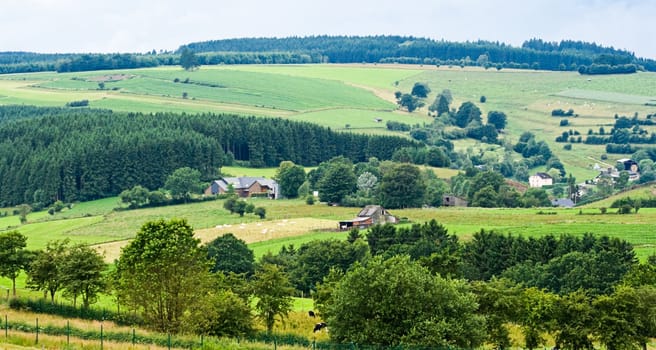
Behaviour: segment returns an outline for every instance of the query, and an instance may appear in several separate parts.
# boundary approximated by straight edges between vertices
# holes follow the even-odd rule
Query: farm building
[[[277,182],[273,180],[260,177],[227,177],[212,182],[210,186],[203,192],[207,195],[214,195],[228,193],[231,187],[239,197],[261,196],[276,199],[279,197],[279,191]]]
[[[351,220],[339,222],[339,230],[346,230],[354,227],[356,228],[363,229],[377,224],[392,223],[398,223],[398,218],[393,215],[381,206],[377,205],[367,205],[359,213],[357,217]]]
[[[451,206],[466,207],[468,204],[467,200],[464,199],[453,195],[444,195],[442,205],[445,206]]]
[[[617,161],[619,170],[623,170],[635,173],[638,173],[639,169],[637,162],[631,159],[625,158],[621,159]]]
[[[548,186],[553,185],[553,179],[549,174],[541,172],[539,172],[534,175],[529,177],[529,186],[532,188],[540,188],[544,186]]]

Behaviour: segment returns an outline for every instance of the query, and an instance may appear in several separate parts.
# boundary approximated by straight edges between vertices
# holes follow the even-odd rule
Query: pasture
[[[205,66],[195,71],[187,71],[174,67],[95,72],[14,74],[0,76],[0,104],[31,104],[43,106],[62,106],[69,101],[88,99],[91,107],[128,111],[154,112],[165,111],[192,113],[205,112],[224,112],[244,115],[273,116],[314,123],[344,131],[375,134],[399,134],[386,130],[385,123],[389,120],[414,125],[432,123],[425,107],[413,113],[399,111],[394,103],[394,91],[409,92],[415,82],[426,82],[432,91],[426,100],[428,106],[443,89],[450,89],[455,100],[450,107],[457,108],[463,101],[474,101],[485,115],[491,110],[504,111],[508,116],[508,124],[504,138],[514,143],[523,131],[529,131],[546,141],[572,174],[580,181],[594,177],[598,173],[593,168],[605,150],[604,145],[573,144],[571,151],[563,150],[563,144],[553,140],[564,131],[573,130],[587,136],[588,130],[611,129],[614,114],[633,116],[635,112],[641,117],[656,112],[656,107],[649,105],[656,101],[656,81],[654,73],[602,76],[582,76],[575,72],[531,71],[525,70],[468,68],[421,65],[369,64],[323,65],[233,65]],[[559,127],[560,118],[551,117],[550,111],[559,108],[566,110],[572,108],[578,116],[568,118],[570,123],[567,127]],[[612,163],[625,155],[609,155],[608,162]],[[487,103],[479,103],[480,96],[486,96]],[[650,132],[656,132],[656,126],[645,127]],[[102,81],[104,89],[98,89]]]
[[[323,204],[308,205],[302,200],[283,200],[251,199],[254,205],[264,207],[267,215],[263,221],[251,213],[241,217],[224,209],[222,200],[154,208],[114,211],[114,207],[118,206],[117,197],[92,202],[76,204],[73,208],[51,216],[33,213],[28,216],[28,223],[16,228],[28,237],[28,249],[43,249],[49,240],[69,238],[74,242],[96,245],[105,253],[107,261],[111,261],[118,256],[121,246],[125,245],[136,233],[145,221],[160,219],[185,218],[194,227],[199,237],[204,243],[229,232],[251,244],[259,256],[268,251],[277,252],[282,245],[293,244],[297,246],[312,239],[345,238],[345,233],[335,232],[338,220],[350,219],[358,214],[359,208],[334,207]],[[435,208],[392,210],[393,215],[406,218],[413,223],[421,223],[434,219],[463,240],[467,240],[476,232],[483,229],[528,236],[571,234],[580,235],[588,232],[625,239],[633,244],[641,259],[656,252],[656,209],[642,208],[638,214],[619,215],[611,208],[606,214],[601,214],[600,207],[608,207],[609,203],[603,202],[576,209],[543,208],[523,209]],[[656,191],[653,186],[647,190],[641,190],[646,196]],[[19,221],[14,215],[3,219]]]

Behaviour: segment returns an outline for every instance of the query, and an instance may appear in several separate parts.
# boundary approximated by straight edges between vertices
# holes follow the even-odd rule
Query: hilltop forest
[[[468,66],[481,66],[498,69],[507,68],[578,71],[583,74],[601,74],[632,73],[638,70],[656,71],[656,60],[636,57],[632,52],[580,41],[547,42],[540,39],[526,40],[520,48],[503,43],[486,41],[466,42],[454,42],[407,36],[312,36],[306,37],[225,39],[191,43],[181,46],[176,53],[152,51],[144,54],[40,54],[25,52],[0,52],[0,73],[18,73],[44,71],[68,72],[151,67],[162,65],[180,65],[180,54],[186,50],[197,53],[198,64],[288,64],[311,63],[379,63],[438,64]]]
[[[138,184],[150,188],[160,188],[169,174],[178,168],[187,166],[200,170],[204,179],[210,179],[223,164],[237,160],[254,167],[276,166],[284,159],[306,166],[313,166],[341,154],[357,163],[374,156],[382,160],[390,159],[396,149],[416,145],[414,141],[400,137],[380,136],[333,132],[328,128],[301,122],[293,122],[277,118],[261,118],[211,114],[190,115],[167,113],[148,114],[132,113],[116,113],[106,110],[25,107],[27,106],[7,106],[0,110],[0,140],[0,159],[4,159],[0,167],[0,199],[3,206],[23,203],[61,201],[84,201],[115,195]]]

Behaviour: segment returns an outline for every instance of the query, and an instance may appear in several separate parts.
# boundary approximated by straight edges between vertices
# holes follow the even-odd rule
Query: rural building
[[[637,162],[631,159],[625,158],[621,159],[620,158],[617,162],[618,166],[617,167],[620,171],[624,170],[629,172],[638,173],[639,169]]]
[[[452,195],[444,195],[442,205],[445,206],[452,206],[465,207],[469,204],[468,203],[465,199]]]
[[[339,230],[346,230],[354,227],[356,228],[363,229],[377,224],[394,223],[398,223],[398,218],[390,213],[381,206],[377,205],[367,205],[359,213],[357,217],[351,220],[339,222]]]
[[[212,182],[210,186],[203,192],[207,195],[214,195],[228,193],[231,187],[239,197],[263,196],[273,199],[277,199],[279,196],[279,191],[277,182],[273,180],[260,177],[227,177]]]
[[[553,178],[548,174],[543,172],[539,172],[534,175],[529,177],[529,186],[532,188],[540,188],[544,186],[548,186],[553,185]]]

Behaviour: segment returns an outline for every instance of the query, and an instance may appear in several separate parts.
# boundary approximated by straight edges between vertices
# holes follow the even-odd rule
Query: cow
[[[324,322],[319,322],[321,323],[316,323],[314,327],[313,332],[315,332],[319,331],[324,328],[326,328],[327,331],[327,324]]]

